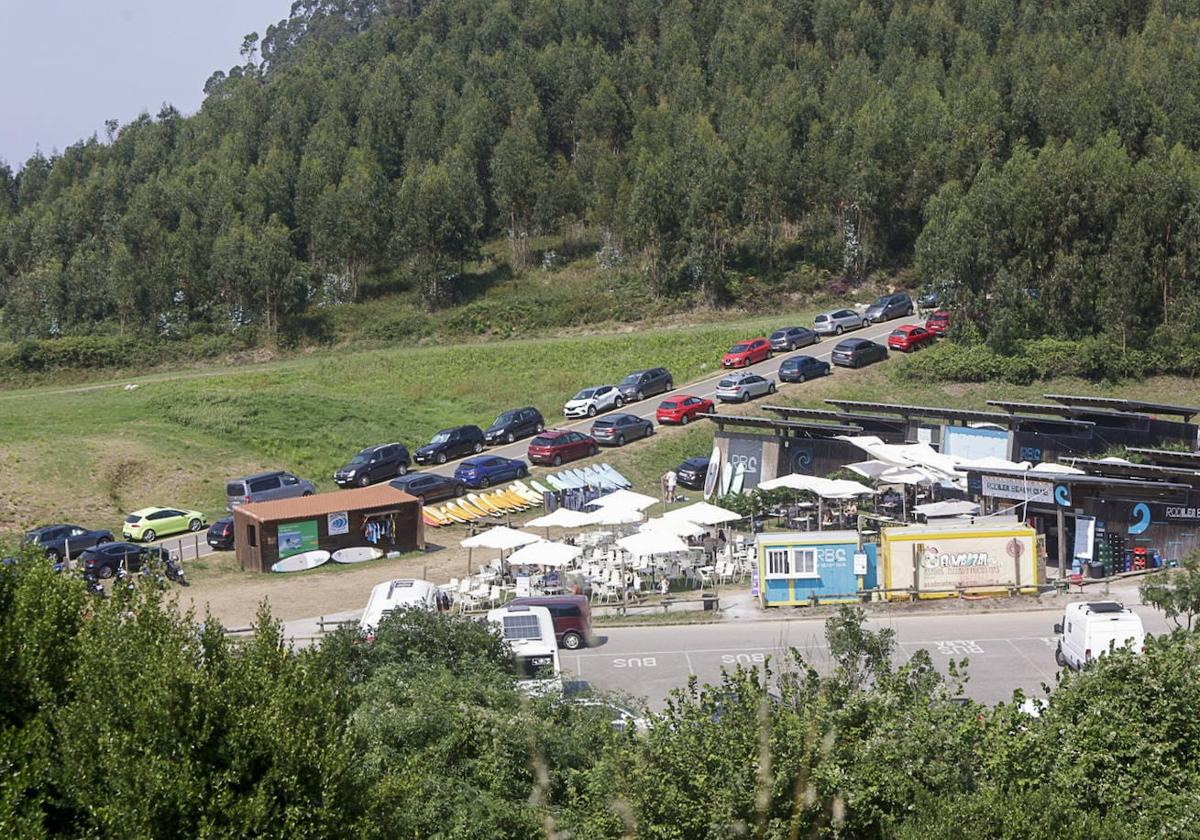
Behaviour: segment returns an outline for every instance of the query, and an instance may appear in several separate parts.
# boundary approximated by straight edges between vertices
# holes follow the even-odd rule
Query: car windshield
[[[29,543],[33,545],[37,545],[41,543],[42,533],[39,531],[32,531],[27,533],[26,538]]]
[[[871,306],[884,306],[889,303],[891,297],[885,296],[877,299]]]
[[[731,388],[736,386],[739,380],[728,379],[724,379],[719,382],[718,388]]]
[[[771,334],[770,338],[774,340],[775,339],[780,339],[786,337],[788,331],[782,330],[777,330]]]
[[[608,428],[614,425],[616,421],[611,419],[604,419],[596,421],[593,425],[593,428]]]
[[[746,343],[735,344],[730,350],[729,353],[740,353],[746,351],[750,346]]]
[[[905,330],[899,329],[895,329],[891,334],[892,337],[897,337],[902,338],[908,336],[908,334]]]
[[[553,439],[539,436],[534,438],[531,442],[530,446],[551,446],[555,443]]]
[[[947,321],[949,317],[948,313],[940,312],[936,312],[931,315],[929,319],[931,321]]]
[[[661,409],[674,409],[678,407],[678,401],[667,400],[660,403],[658,407]]]
[[[641,374],[630,374],[623,379],[620,384],[625,385],[635,385],[639,383],[641,378]]]
[[[367,463],[369,460],[371,452],[365,450],[356,454],[348,464],[352,466]]]
[[[125,522],[129,524],[135,524],[141,521],[141,517],[136,515],[131,515],[125,518]]]
[[[510,413],[505,413],[498,416],[492,425],[495,426],[501,426],[509,424],[515,420],[515,412],[508,412]]]
[[[434,445],[445,443],[450,439],[450,432],[444,430],[435,434],[430,443]]]
[[[814,321],[821,322],[828,321],[830,317],[826,314],[821,314],[816,317]]]
[[[586,388],[577,393],[573,399],[576,400],[584,400],[589,399],[594,396],[597,390],[596,388]]]

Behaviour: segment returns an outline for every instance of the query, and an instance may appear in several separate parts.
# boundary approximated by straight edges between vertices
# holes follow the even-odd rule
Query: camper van
[[[561,673],[556,635],[550,610],[545,606],[522,605],[510,606],[489,611],[487,615],[488,622],[496,626],[514,653],[518,678],[516,687],[531,695],[562,692]]]
[[[422,609],[433,611],[437,609],[437,589],[434,584],[424,580],[412,579],[397,579],[381,583],[373,588],[366,607],[360,622],[360,631],[370,636],[383,619],[392,612],[399,609]]]
[[[1110,601],[1096,602],[1080,602],[1067,605],[1062,621],[1053,628],[1060,639],[1054,656],[1058,665],[1078,670],[1113,649],[1128,646],[1140,654],[1144,646],[1145,632],[1140,617],[1122,604]]]

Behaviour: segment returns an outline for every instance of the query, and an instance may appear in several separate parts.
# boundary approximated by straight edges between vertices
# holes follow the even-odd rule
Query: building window
[[[248,545],[251,547],[257,547],[256,525],[248,525],[247,528]]]
[[[775,577],[787,577],[790,573],[790,568],[788,552],[787,548],[772,548],[766,550],[767,572],[768,576]]]
[[[798,548],[793,550],[793,556],[792,575],[798,577],[818,577],[816,563],[816,553],[815,549],[809,548]]]
[[[765,549],[766,578],[819,578],[819,573],[817,566],[817,549],[809,547],[779,547]]]

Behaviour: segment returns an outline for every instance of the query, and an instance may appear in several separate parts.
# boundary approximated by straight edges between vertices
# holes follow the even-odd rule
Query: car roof
[[[241,477],[230,479],[230,482],[235,481],[247,481],[284,474],[287,471],[281,470],[270,470],[243,477]]]
[[[694,456],[686,459],[681,463],[691,465],[707,465],[710,459],[709,457],[703,456]]]
[[[873,343],[865,339],[859,338],[849,338],[841,341],[834,349],[863,346]]]
[[[537,438],[557,439],[567,434],[573,430],[555,429],[550,429],[542,432],[541,434],[537,435]]]
[[[133,511],[128,515],[144,517],[152,513],[166,509],[166,508],[159,506],[154,507],[148,507]]]

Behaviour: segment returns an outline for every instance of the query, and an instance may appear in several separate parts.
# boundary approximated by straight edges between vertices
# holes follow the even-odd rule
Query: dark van
[[[517,598],[509,602],[506,606],[543,606],[549,609],[553,622],[559,646],[569,650],[575,650],[593,641],[590,617],[590,606],[587,598],[582,595],[562,595],[560,596],[536,596]]]

